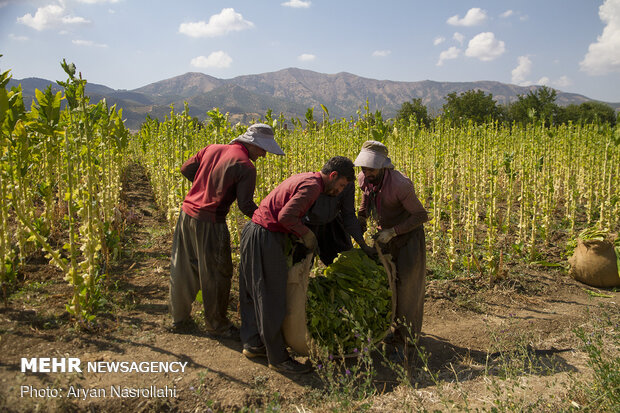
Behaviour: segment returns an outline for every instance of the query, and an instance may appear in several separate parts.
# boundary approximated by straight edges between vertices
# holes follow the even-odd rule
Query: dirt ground
[[[300,376],[286,376],[268,369],[264,360],[252,361],[242,356],[240,342],[232,340],[214,340],[204,334],[199,304],[194,305],[195,327],[182,334],[171,332],[167,304],[171,236],[168,225],[153,200],[147,178],[140,167],[134,166],[128,170],[123,196],[130,213],[126,253],[109,271],[106,281],[108,302],[91,330],[77,329],[64,309],[71,292],[59,269],[49,265],[43,256],[33,256],[21,271],[18,287],[10,297],[7,307],[0,304],[0,411],[15,411],[275,411],[279,410],[298,412],[348,410],[342,403],[325,397],[326,386],[317,373]],[[596,290],[572,280],[562,269],[524,265],[508,269],[506,277],[491,284],[487,278],[477,277],[455,281],[432,280],[428,283],[421,345],[428,358],[426,364],[418,364],[410,386],[403,385],[396,371],[381,365],[382,355],[374,354],[377,374],[373,382],[377,392],[364,401],[366,410],[379,411],[457,410],[488,406],[499,393],[488,376],[502,354],[502,347],[520,340],[527,345],[525,351],[537,356],[538,363],[550,362],[555,368],[523,376],[524,397],[547,395],[552,399],[565,397],[565,384],[574,376],[589,375],[586,356],[581,350],[572,329],[589,323],[592,316],[599,312],[601,304],[613,312],[618,312],[619,292]],[[44,373],[21,372],[21,358],[80,358],[82,367],[93,361],[164,362],[188,362],[183,372],[155,373],[104,373],[100,372]],[[111,395],[110,387],[160,389],[166,397],[124,397]],[[234,279],[230,313],[238,326],[236,283]],[[89,398],[67,393],[71,389],[87,389]],[[585,289],[603,293],[597,297]],[[436,372],[435,379],[424,372]]]

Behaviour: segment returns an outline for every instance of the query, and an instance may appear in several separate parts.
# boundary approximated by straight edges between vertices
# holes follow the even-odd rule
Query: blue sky
[[[468,1],[458,0],[414,1],[387,0],[383,1],[316,0],[242,1],[192,0],[188,1],[138,0],[0,0],[0,70],[12,69],[13,78],[38,77],[59,81],[65,78],[59,63],[64,58],[74,63],[88,81],[119,89],[132,89],[189,72],[200,72],[220,78],[275,71],[289,67],[298,67],[324,73],[348,72],[369,78],[400,81],[467,81],[490,80],[521,85],[539,84],[609,102],[620,102],[620,0],[546,0]]]

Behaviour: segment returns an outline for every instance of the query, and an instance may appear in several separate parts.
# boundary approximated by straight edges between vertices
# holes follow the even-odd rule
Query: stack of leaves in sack
[[[570,265],[569,274],[577,280],[591,286],[604,288],[620,286],[620,237],[617,237],[612,243],[612,235],[606,230],[601,230],[594,228],[588,228],[580,233],[576,241],[569,243],[568,248],[574,248],[572,255],[568,260]]]
[[[375,342],[383,338],[389,328],[391,320],[391,294],[385,269],[370,258],[360,249],[353,249],[340,254],[331,265],[324,270],[322,274],[310,279],[307,292],[307,311],[308,329],[312,337],[319,346],[327,348],[330,354],[349,354],[368,346],[367,340],[369,332],[371,341]]]

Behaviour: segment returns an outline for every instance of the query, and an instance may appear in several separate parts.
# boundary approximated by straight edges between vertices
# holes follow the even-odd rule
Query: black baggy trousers
[[[286,312],[286,289],[288,273],[287,258],[285,251],[288,235],[284,233],[272,232],[253,222],[248,222],[242,232],[240,249],[239,286],[241,321],[240,337],[243,344],[255,347],[265,345],[269,364],[277,364],[287,360],[289,356],[282,331],[282,327]]]

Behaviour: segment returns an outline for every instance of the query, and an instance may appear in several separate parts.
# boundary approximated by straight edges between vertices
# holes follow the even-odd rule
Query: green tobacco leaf
[[[0,73],[0,88],[4,89],[12,77],[10,74],[10,70],[7,70],[7,71]],[[1,54],[0,57],[2,56]]]
[[[62,96],[62,92],[58,91],[54,97],[53,100],[51,107],[52,109],[51,116],[51,120],[53,120],[54,124],[58,123],[60,119],[60,116],[61,102],[63,98]]]
[[[592,228],[587,228],[582,231],[577,237],[583,240],[597,240],[602,241],[606,238],[609,233],[609,231],[605,230],[599,230],[599,229],[595,227],[590,227]]]
[[[597,292],[592,290],[586,289],[584,288],[583,290],[589,295],[593,297],[609,298],[613,298],[613,296]]]
[[[544,261],[533,261],[535,262],[531,262],[531,264],[538,265],[546,267],[563,267],[563,264],[559,263],[555,263]]]
[[[37,101],[41,107],[45,107],[48,105],[48,101],[46,95],[41,90],[37,89],[35,89],[35,97]]]
[[[6,89],[2,88],[0,88],[0,125],[3,123],[9,108],[9,104],[8,97]]]
[[[65,59],[63,59],[62,63],[61,61],[61,66],[67,75],[72,79],[74,78],[76,71],[76,67],[74,63],[67,63]]]

